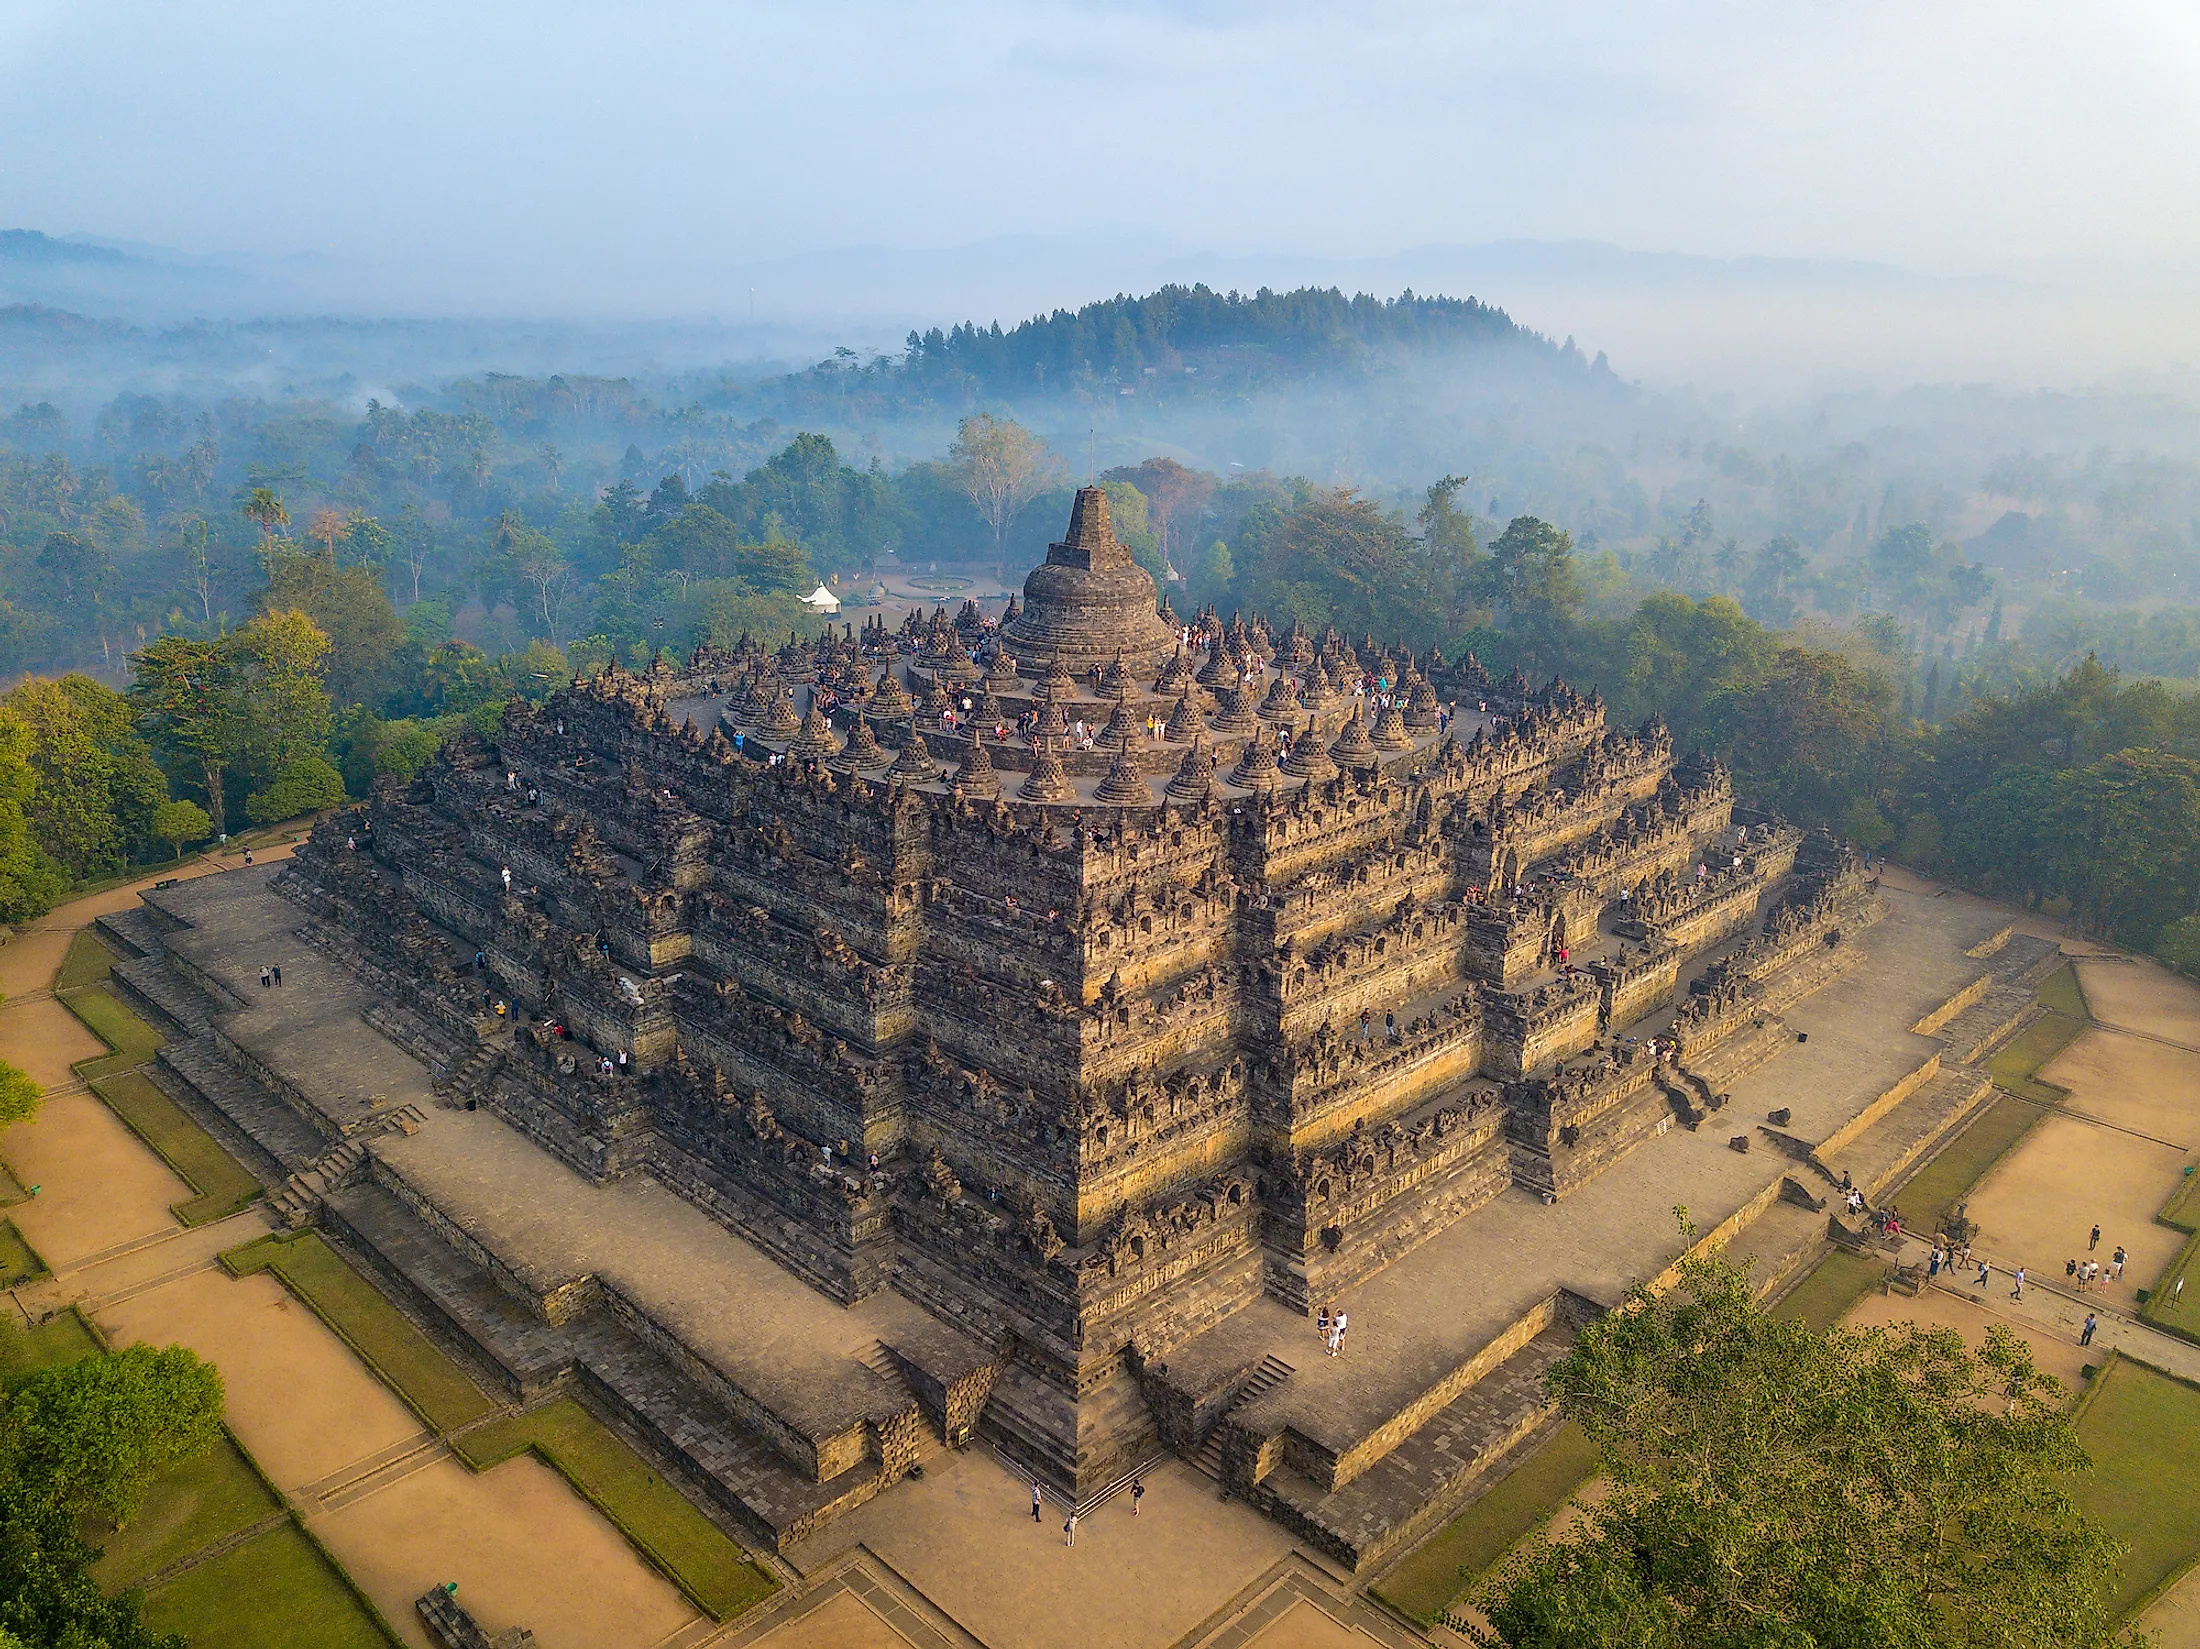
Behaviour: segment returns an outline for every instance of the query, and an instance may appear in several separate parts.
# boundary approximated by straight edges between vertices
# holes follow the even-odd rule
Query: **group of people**
[[[1348,1326],[1348,1313],[1341,1308],[1332,1313],[1328,1305],[1323,1305],[1317,1313],[1317,1329],[1323,1341],[1326,1354],[1332,1356],[1341,1355]]]
[[[1030,1482],[1030,1504],[1032,1520],[1036,1523],[1044,1522],[1044,1491],[1041,1483],[1034,1479]],[[1140,1516],[1145,1490],[1142,1475],[1133,1478],[1129,1486],[1128,1494],[1133,1518]],[[1074,1547],[1081,1515],[1073,1502],[1067,1513],[1063,1527],[1066,1546]]]

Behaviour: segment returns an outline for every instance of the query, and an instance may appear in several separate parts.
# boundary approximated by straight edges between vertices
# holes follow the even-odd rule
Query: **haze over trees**
[[[2200,864],[2188,850],[2200,734],[2186,693],[2117,670],[2200,675],[2200,608],[2103,606],[2127,568],[2173,597],[2200,513],[2200,468],[2132,446],[2064,456],[2071,430],[2121,428],[2117,403],[2027,408],[1919,392],[1892,425],[1837,439],[1881,407],[1822,405],[1815,428],[1763,415],[1737,426],[1643,391],[1476,303],[1167,290],[997,329],[959,328],[874,361],[845,352],[804,373],[660,380],[485,375],[351,409],[332,401],[127,393],[83,414],[28,398],[0,427],[0,666],[60,677],[0,696],[0,920],[36,913],[69,887],[417,770],[463,717],[492,730],[508,698],[540,696],[578,672],[815,623],[799,598],[822,577],[856,600],[882,565],[998,566],[1015,580],[1066,519],[1075,447],[1099,452],[1119,534],[1181,612],[1246,610],[1570,678],[1604,693],[1616,719],[1663,714],[1679,737],[1732,763],[1741,792],[1982,889],[2035,902],[2200,971]],[[1300,450],[1320,430],[1330,458],[1297,474],[1199,452]],[[2173,444],[2192,433],[2159,406],[2152,428]],[[2077,572],[2040,575],[2041,558],[2076,557]]]

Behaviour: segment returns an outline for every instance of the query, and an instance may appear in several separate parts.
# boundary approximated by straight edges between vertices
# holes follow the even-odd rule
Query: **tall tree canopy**
[[[2086,1649],[2119,1641],[2107,1612],[2119,1550],[2071,1498],[2070,1477],[2086,1465],[2058,1383],[2035,1370],[2029,1348],[2005,1327],[1990,1326],[1976,1354],[1954,1330],[1908,1326],[1819,1330],[1763,1310],[1745,1272],[1717,1258],[1691,1257],[1666,1293],[1637,1286],[1622,1306],[1589,1326],[1549,1376],[1553,1396],[1596,1443],[1611,1489],[1565,1537],[1542,1540],[1487,1587],[1488,1642],[1512,1649]]]

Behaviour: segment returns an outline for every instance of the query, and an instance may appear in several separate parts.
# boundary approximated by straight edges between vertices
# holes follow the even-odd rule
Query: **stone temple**
[[[586,679],[319,826],[293,861],[167,889],[112,924],[125,989],[175,1031],[160,1077],[269,1174],[278,1209],[359,1253],[408,1311],[518,1397],[571,1383],[751,1529],[786,1547],[889,1487],[932,1448],[977,1443],[1082,1503],[1173,1449],[1344,1562],[1364,1565],[1429,1526],[1546,1417],[1541,1371],[1623,1285],[1552,1284],[1538,1265],[1598,1243],[1605,1214],[1563,1225],[1642,1150],[1703,1181],[1692,1200],[1739,1219],[1779,1198],[1817,1208],[1813,1175],[1857,1107],[1791,1121],[1677,1154],[1743,1073],[1797,1039],[1780,1013],[1853,967],[1883,906],[1848,850],[1737,807],[1717,764],[1676,754],[1663,727],[1612,728],[1594,695],[1261,622],[1180,624],[1111,531],[1104,494],[1091,488],[997,632],[966,613]],[[1935,1054],[1922,1136],[1967,1116],[1984,1082],[1947,1080]],[[1328,1357],[1309,1319],[1335,1304],[1382,1355]],[[284,991],[258,991],[252,968],[289,957]],[[1661,1167],[1636,1200],[1682,1201]]]

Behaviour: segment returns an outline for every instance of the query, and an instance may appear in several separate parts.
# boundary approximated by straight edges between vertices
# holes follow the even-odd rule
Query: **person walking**
[[[1140,1514],[1141,1504],[1145,1492],[1142,1478],[1134,1478],[1131,1489],[1132,1514],[1135,1518]]]
[[[2089,1347],[2093,1342],[2097,1324],[2097,1317],[2095,1313],[2089,1312],[2086,1316],[2078,1342],[2082,1346]]]
[[[1983,1288],[1987,1285],[1990,1274],[1990,1267],[1983,1259],[1979,1264],[1978,1271],[1974,1286]]]
[[[282,984],[282,972],[279,964],[275,964],[270,969],[273,985],[279,989]]]
[[[2023,1288],[2026,1276],[2026,1269],[2021,1266],[2014,1271],[2014,1286],[2010,1297],[2014,1300],[2021,1301]]]
[[[1348,1325],[1348,1315],[1340,1309],[1334,1318],[1334,1330],[1336,1345],[1336,1353],[1341,1354]]]
[[[1034,1480],[1031,1484],[1031,1513],[1034,1523],[1042,1522],[1042,1488],[1038,1481]]]
[[[2127,1258],[2126,1250],[2120,1243],[2115,1249],[2112,1256],[2113,1279],[2121,1282]]]
[[[2100,1226],[2096,1223],[2092,1227],[2089,1240],[2089,1251],[2097,1250],[2102,1234]]]
[[[259,969],[259,986],[264,989],[269,987],[270,983],[269,970],[268,966],[263,964]]]
[[[1076,1530],[1078,1518],[1076,1511],[1072,1509],[1065,1520],[1064,1529],[1066,1546],[1074,1547]]]

